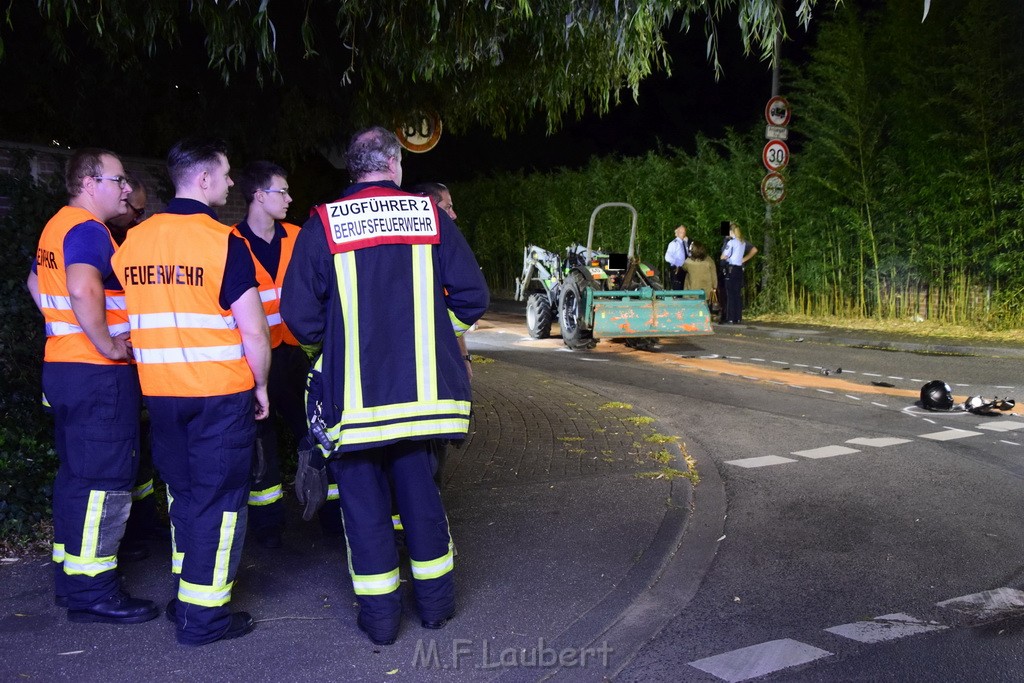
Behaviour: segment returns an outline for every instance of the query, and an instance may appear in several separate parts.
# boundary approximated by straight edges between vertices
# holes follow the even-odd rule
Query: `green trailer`
[[[654,268],[639,260],[635,253],[637,230],[637,211],[628,203],[610,202],[599,205],[592,211],[586,246],[575,244],[567,248],[565,258],[532,244],[525,248],[523,273],[516,283],[516,301],[527,301],[527,329],[532,338],[544,338],[550,335],[552,322],[557,318],[564,343],[572,350],[590,349],[600,338],[622,339],[627,345],[643,349],[652,348],[658,338],[713,334],[711,319],[702,290],[664,290]],[[627,253],[602,252],[593,248],[596,217],[601,211],[609,208],[625,208],[632,218]]]

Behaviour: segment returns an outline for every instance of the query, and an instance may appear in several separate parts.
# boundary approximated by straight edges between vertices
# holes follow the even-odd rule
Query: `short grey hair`
[[[347,148],[345,156],[347,168],[353,181],[358,182],[372,173],[388,172],[389,160],[401,158],[401,147],[397,137],[393,132],[380,126],[375,126],[359,131],[353,135]]]

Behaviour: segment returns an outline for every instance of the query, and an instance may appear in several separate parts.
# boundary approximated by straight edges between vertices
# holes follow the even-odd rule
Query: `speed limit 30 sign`
[[[787,166],[789,159],[789,150],[787,144],[781,140],[769,140],[763,149],[762,158],[764,166],[770,171],[779,171]]]

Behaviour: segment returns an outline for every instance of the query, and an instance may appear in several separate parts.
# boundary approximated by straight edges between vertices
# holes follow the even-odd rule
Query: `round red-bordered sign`
[[[776,126],[787,126],[791,118],[792,111],[788,102],[784,97],[779,96],[775,96],[768,101],[765,108],[765,118],[768,124]]]
[[[788,164],[789,158],[789,151],[788,146],[783,140],[769,140],[763,148],[762,158],[764,166],[770,171],[777,171],[783,169]]]
[[[779,204],[785,197],[785,181],[783,176],[776,172],[772,172],[765,175],[761,182],[761,194],[765,201],[770,204]]]
[[[399,127],[394,131],[403,147],[411,152],[418,153],[426,152],[433,148],[440,139],[442,131],[442,121],[436,113],[420,113],[413,116],[414,123],[408,123]]]

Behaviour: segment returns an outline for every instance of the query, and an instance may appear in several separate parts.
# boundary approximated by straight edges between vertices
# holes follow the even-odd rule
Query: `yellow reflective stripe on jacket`
[[[393,514],[391,518],[392,519],[393,529],[397,531],[400,530],[404,530],[404,526],[402,522],[399,514]]]
[[[352,571],[351,575],[354,591],[356,595],[382,595],[393,592],[400,586],[399,571],[397,567],[393,570],[385,573],[372,575],[359,575]]]
[[[346,410],[340,424],[345,425],[390,421],[401,418],[422,417],[433,415],[469,415],[472,402],[452,399],[441,400],[409,402],[358,409]]]
[[[143,499],[154,493],[154,482],[152,478],[132,489],[132,501],[138,501]]]
[[[346,337],[345,344],[344,370],[345,384],[343,413],[348,410],[363,407],[360,355],[360,324],[358,312],[358,282],[354,251],[341,254],[335,256],[335,265]]]
[[[341,446],[372,443],[421,437],[428,437],[439,434],[464,433],[468,431],[469,419],[454,417],[420,421],[409,423],[402,423],[360,428],[347,428],[343,431],[338,427],[328,431],[329,436],[334,440],[339,441]]]
[[[216,586],[189,583],[183,579],[179,579],[178,600],[182,602],[209,607],[217,607],[227,604],[230,600],[233,582],[224,585]]]
[[[248,500],[249,505],[259,506],[268,505],[283,498],[282,486],[280,484],[258,491],[251,491]]]
[[[412,245],[412,256],[413,310],[416,369],[417,400],[422,401],[436,401],[438,393],[438,383],[436,373],[436,357],[434,321],[434,297],[432,296],[434,284],[432,245]]]
[[[328,494],[326,500],[339,500],[340,498],[338,486],[335,482],[328,485]]]
[[[437,578],[451,572],[453,568],[453,553],[450,549],[446,554],[433,560],[423,561],[410,560],[413,578],[420,580]]]
[[[54,563],[63,563],[65,556],[65,548],[64,544],[54,543],[51,558]]]
[[[453,330],[455,333],[456,337],[461,337],[464,333],[470,329],[471,325],[467,325],[457,318],[451,310],[448,311],[450,321],[451,321]]]

